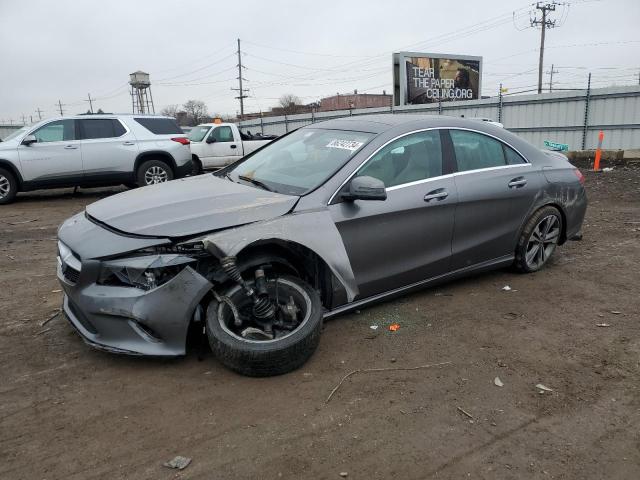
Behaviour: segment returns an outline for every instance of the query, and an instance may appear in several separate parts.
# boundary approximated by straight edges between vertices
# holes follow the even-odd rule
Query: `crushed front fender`
[[[249,245],[259,241],[279,240],[291,242],[307,247],[318,255],[327,265],[345,289],[348,301],[352,301],[358,293],[358,289],[347,253],[339,233],[327,209],[306,212],[286,215],[272,220],[253,223],[239,227],[218,232],[207,236],[203,240],[206,249],[216,256],[234,256]]]

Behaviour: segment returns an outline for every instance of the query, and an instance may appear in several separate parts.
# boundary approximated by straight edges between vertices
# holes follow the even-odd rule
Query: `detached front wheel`
[[[312,356],[318,346],[323,322],[323,310],[318,293],[309,285],[298,277],[287,275],[266,280],[266,289],[276,311],[275,316],[269,321],[260,320],[254,316],[253,303],[240,286],[235,286],[219,298],[223,301],[214,300],[210,303],[207,312],[207,334],[211,349],[220,362],[230,369],[247,376],[262,377],[284,374],[300,367]]]

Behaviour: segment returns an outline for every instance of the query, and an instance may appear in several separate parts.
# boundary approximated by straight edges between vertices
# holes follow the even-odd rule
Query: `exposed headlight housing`
[[[197,262],[194,258],[177,254],[159,254],[125,258],[102,262],[101,272],[98,279],[98,284],[110,286],[123,286],[139,288],[145,290],[150,290],[166,283],[178,274],[188,263]]]

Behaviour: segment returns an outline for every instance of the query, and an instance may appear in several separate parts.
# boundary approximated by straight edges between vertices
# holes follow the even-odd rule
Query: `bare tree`
[[[293,94],[283,94],[279,100],[279,104],[285,114],[293,114],[298,113],[302,104],[301,99],[297,96]]]
[[[187,113],[187,118],[190,125],[197,125],[203,121],[208,115],[208,110],[206,105],[204,102],[197,100],[188,100],[183,106],[184,111]]]
[[[173,104],[167,106],[161,110],[160,114],[164,116],[168,116],[170,117],[177,118],[177,115],[179,106],[177,104]]]

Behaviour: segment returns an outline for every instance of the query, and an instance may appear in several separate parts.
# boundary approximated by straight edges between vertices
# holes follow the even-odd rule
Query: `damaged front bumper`
[[[57,275],[64,291],[63,311],[74,328],[89,345],[110,352],[134,355],[171,356],[184,355],[188,329],[196,307],[213,285],[188,265],[170,280],[158,287],[148,290],[132,287],[100,285],[96,283],[101,271],[101,261],[89,260],[74,263],[67,258],[58,261]]]

